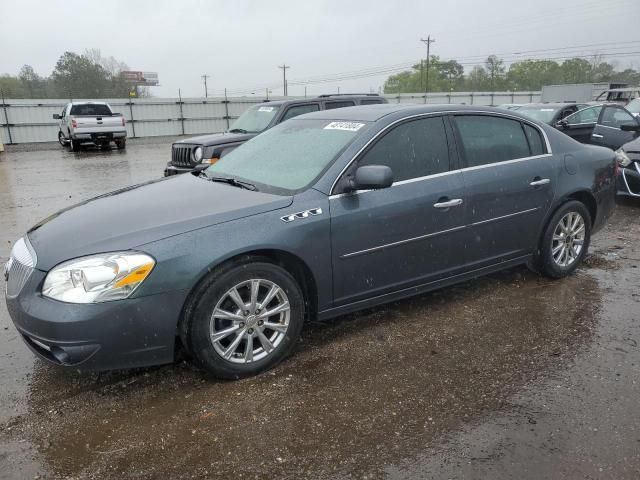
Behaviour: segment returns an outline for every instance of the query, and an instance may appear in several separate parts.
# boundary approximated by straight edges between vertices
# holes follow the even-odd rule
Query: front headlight
[[[198,163],[202,160],[203,154],[203,150],[201,147],[197,147],[194,151],[193,155],[194,157],[195,162]]]
[[[619,165],[623,167],[627,167],[631,164],[631,160],[626,153],[626,152],[621,148],[615,152],[616,154],[616,159]]]
[[[72,303],[95,303],[128,298],[150,273],[155,265],[155,260],[148,255],[136,252],[114,252],[104,254],[82,257],[65,262],[52,269],[46,276],[42,291],[44,296],[60,301]]]

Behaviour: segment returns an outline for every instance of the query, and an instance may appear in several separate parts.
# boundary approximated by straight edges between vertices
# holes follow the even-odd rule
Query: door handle
[[[443,209],[458,206],[462,204],[464,200],[457,198],[459,199],[454,199],[446,201],[440,202],[435,203],[433,206],[435,208]]]
[[[597,134],[596,133],[592,134],[592,137],[595,138],[602,139],[603,137],[603,135]]]
[[[550,179],[546,178],[544,179],[540,179],[532,181],[529,185],[532,186],[538,186],[545,185],[550,183]]]

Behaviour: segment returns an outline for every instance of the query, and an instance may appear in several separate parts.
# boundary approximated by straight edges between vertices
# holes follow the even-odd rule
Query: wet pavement
[[[570,278],[553,282],[518,268],[414,298],[308,326],[294,355],[268,374],[235,382],[213,381],[183,359],[165,367],[82,375],[37,361],[20,339],[0,302],[0,478],[345,478],[437,479],[580,478],[640,479],[640,202],[620,204],[607,228],[594,236],[589,260]],[[61,208],[106,191],[162,176],[171,141],[129,142],[126,152],[87,151],[76,154],[55,146],[11,148],[0,156],[0,261],[6,259],[12,242],[34,223]]]

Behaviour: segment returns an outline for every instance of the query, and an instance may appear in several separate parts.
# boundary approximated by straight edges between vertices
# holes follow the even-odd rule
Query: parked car
[[[114,141],[118,149],[124,149],[126,145],[126,122],[121,113],[114,113],[109,104],[102,102],[71,102],[65,106],[60,114],[54,114],[53,118],[59,121],[58,141],[63,146],[70,146],[73,151],[78,151],[81,145],[89,143],[108,149],[110,142]]]
[[[526,104],[509,103],[505,104],[502,104],[497,106],[497,108],[500,108],[508,110],[517,110],[521,108],[521,107]]]
[[[624,108],[636,117],[640,117],[640,98],[636,98],[627,104]]]
[[[587,107],[587,104],[565,103],[533,103],[522,105],[517,111],[522,114],[530,117],[536,120],[553,126],[559,121],[583,108]]]
[[[271,101],[255,105],[246,110],[230,127],[226,132],[189,138],[175,142],[172,146],[171,160],[167,165],[164,172],[164,176],[201,170],[216,162],[237,147],[258,134],[288,119],[310,112],[354,106],[387,103],[385,98],[376,94],[343,94],[339,95],[322,95],[316,98],[289,100]]]
[[[582,143],[604,146],[616,150],[626,143],[634,139],[638,136],[637,128],[640,124],[640,120],[618,104],[601,104],[588,107],[577,112],[556,123],[556,128],[569,136]]]
[[[157,180],[104,195],[62,211],[35,225],[14,245],[6,271],[8,310],[22,338],[36,354],[54,363],[80,369],[110,369],[172,362],[177,335],[188,352],[208,371],[223,378],[239,378],[270,369],[292,351],[306,319],[325,319],[414,295],[523,263],[547,276],[558,278],[571,274],[585,257],[592,233],[602,227],[612,211],[615,189],[615,153],[608,149],[579,144],[554,129],[516,113],[474,106],[392,104],[315,112],[284,122],[247,142],[204,171]]]
[[[633,100],[640,97],[640,87],[628,87],[624,88],[615,88],[606,90],[597,96],[595,100],[597,102],[610,102],[617,103],[624,106]]]
[[[617,180],[617,193],[621,196],[640,198],[640,137],[621,146],[616,152],[620,168],[619,174]]]

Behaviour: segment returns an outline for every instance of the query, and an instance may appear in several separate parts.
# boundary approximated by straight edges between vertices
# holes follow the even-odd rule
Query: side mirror
[[[620,130],[625,131],[629,131],[640,132],[640,125],[636,124],[624,124],[620,126]]]
[[[61,115],[59,114],[53,114],[53,119],[54,119],[58,120],[61,119]]]
[[[569,124],[566,119],[561,119],[563,120],[559,120],[556,124],[555,127],[562,130],[567,128]]]
[[[382,165],[365,165],[357,168],[354,178],[351,182],[350,187],[350,191],[361,190],[380,189],[390,187],[393,183],[393,174],[390,167]]]

